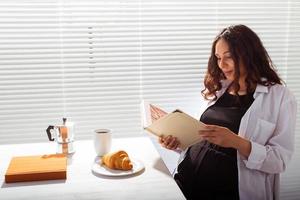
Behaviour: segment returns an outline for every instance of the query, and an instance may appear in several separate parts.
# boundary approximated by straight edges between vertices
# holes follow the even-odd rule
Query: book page
[[[141,108],[142,124],[145,129],[147,127],[160,118],[161,118],[168,114],[168,113],[163,110],[157,106],[153,106],[155,105],[149,103],[149,102],[143,100],[141,103]]]
[[[162,117],[168,114],[168,113],[157,107],[151,104],[150,103],[150,107],[151,119],[152,123]]]

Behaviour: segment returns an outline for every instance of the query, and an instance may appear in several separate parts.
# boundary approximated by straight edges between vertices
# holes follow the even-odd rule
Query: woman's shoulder
[[[271,93],[273,95],[278,97],[281,96],[285,99],[288,100],[296,101],[296,99],[293,93],[289,88],[287,85],[279,84],[275,84],[273,85],[272,85],[268,87],[269,91],[269,93]]]
[[[269,86],[267,86],[270,91],[273,92],[281,92],[285,93],[286,92],[291,93],[290,89],[286,86],[288,85],[280,84],[276,84],[278,83],[274,84]]]

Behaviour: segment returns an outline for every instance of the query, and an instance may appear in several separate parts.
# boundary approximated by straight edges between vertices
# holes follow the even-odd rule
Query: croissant
[[[130,170],[134,167],[133,166],[130,159],[129,158],[128,154],[125,151],[121,150],[119,151],[106,154],[102,157],[102,163],[108,167],[108,168],[122,170]]]

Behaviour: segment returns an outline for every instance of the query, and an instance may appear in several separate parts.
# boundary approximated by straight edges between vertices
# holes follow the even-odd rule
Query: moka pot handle
[[[52,138],[51,129],[54,129],[54,126],[51,125],[49,126],[48,127],[46,130],[49,141],[54,141],[54,138]]]

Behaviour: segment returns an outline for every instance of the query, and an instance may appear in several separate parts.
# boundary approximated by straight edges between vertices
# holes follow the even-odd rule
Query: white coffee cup
[[[109,129],[98,129],[94,130],[94,145],[95,151],[97,155],[98,156],[102,156],[110,151],[111,147],[111,141],[112,139],[111,134],[111,130]]]

